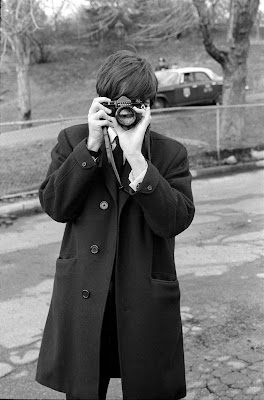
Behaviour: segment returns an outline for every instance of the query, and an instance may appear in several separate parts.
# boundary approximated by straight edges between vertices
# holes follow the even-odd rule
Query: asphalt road
[[[263,400],[264,396],[263,376],[264,362],[264,267],[263,263],[264,215],[264,170],[259,170],[235,175],[194,181],[193,186],[196,208],[196,215],[193,223],[187,231],[177,237],[175,254],[182,295],[181,307],[184,333],[188,394],[185,400],[245,400]],[[40,342],[50,300],[53,281],[55,260],[57,258],[64,225],[54,222],[43,213],[15,219],[13,226],[0,229],[0,399],[65,399],[64,394],[55,392],[36,383],[34,377]],[[112,379],[108,393],[108,399],[122,399],[119,379]]]

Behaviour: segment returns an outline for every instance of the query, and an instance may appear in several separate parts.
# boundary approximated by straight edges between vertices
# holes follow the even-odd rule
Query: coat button
[[[100,207],[102,210],[106,210],[108,207],[109,206],[107,201],[104,201],[100,202]]]
[[[99,247],[96,245],[92,245],[90,248],[91,253],[93,254],[97,254],[99,251]]]
[[[82,161],[82,167],[86,167],[87,165],[88,164],[84,161],[83,163]]]
[[[88,299],[90,296],[90,292],[87,290],[82,290],[82,296],[84,299]]]
[[[148,185],[147,188],[150,192],[153,188],[152,187],[152,186],[153,185]]]

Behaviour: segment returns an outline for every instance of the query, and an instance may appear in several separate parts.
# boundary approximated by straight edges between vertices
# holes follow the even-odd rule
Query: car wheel
[[[215,100],[215,104],[222,104],[222,94],[220,93],[216,96]]]
[[[162,108],[166,108],[166,104],[165,100],[161,98],[157,98],[154,103],[153,108],[155,109]]]

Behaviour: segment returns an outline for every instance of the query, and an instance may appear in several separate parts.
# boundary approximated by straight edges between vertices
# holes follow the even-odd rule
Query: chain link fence
[[[13,122],[0,124],[1,131],[0,138],[0,200],[4,201],[8,197],[17,196],[17,194],[36,190],[45,177],[50,161],[50,153],[57,140],[58,133],[63,129],[69,126],[87,122],[87,116],[30,121],[32,127],[24,127],[29,123]],[[153,110],[151,125],[152,129],[182,142],[188,150],[191,168],[199,167],[199,163],[204,167],[207,163],[200,163],[205,155],[209,156],[208,166],[222,157],[222,150],[225,146],[220,127],[222,115],[228,108],[224,106],[215,106],[203,107],[184,107]],[[234,113],[239,107],[243,121],[243,134],[237,147],[251,158],[250,149],[264,149],[264,104],[248,104],[248,105],[228,107]],[[13,127],[12,131],[2,132],[7,128]],[[225,154],[229,155],[227,149]]]

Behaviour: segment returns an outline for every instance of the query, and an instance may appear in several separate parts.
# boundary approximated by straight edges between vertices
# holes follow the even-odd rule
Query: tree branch
[[[134,41],[147,42],[152,42],[163,41],[169,38],[175,38],[184,31],[193,26],[196,22],[193,6],[189,4],[183,7],[182,3],[174,2],[172,8],[165,7],[158,10],[151,8],[148,11],[148,16],[151,16],[151,20],[155,22],[149,22],[149,20],[143,23],[138,23],[137,27],[141,28],[136,32],[130,35],[130,39]]]
[[[244,1],[232,0],[233,5],[234,9],[234,16],[233,23],[231,27],[231,36],[235,43],[243,39],[243,37],[248,35],[248,33],[251,29],[255,20],[257,12],[259,5],[259,0],[250,0]]]
[[[227,60],[228,55],[227,51],[220,50],[214,45],[211,32],[211,26],[210,19],[207,7],[206,8],[205,0],[193,0],[193,2],[198,12],[200,28],[202,33],[204,46],[209,55],[213,57],[217,62],[224,66]]]
[[[35,27],[35,30],[40,29],[41,29],[38,25],[35,18],[33,10],[34,6],[33,5],[33,0],[30,0],[30,13],[32,21]]]
[[[5,36],[3,40],[3,49],[0,60],[0,66],[2,66],[4,57],[5,56],[7,44],[8,38]]]

